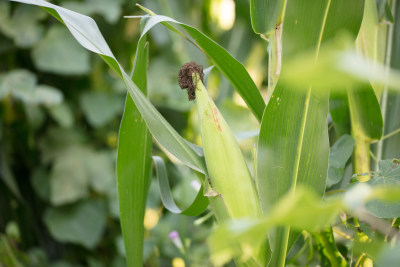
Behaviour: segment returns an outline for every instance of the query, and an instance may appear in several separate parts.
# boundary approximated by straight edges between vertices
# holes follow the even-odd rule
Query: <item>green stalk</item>
[[[288,226],[284,226],[276,229],[275,236],[275,240],[279,241],[281,242],[275,242],[276,246],[273,248],[273,252],[271,257],[271,261],[268,266],[273,267],[284,267],[285,265],[287,250],[289,238],[290,231],[290,227]]]
[[[354,154],[354,173],[358,174],[370,172],[370,141],[365,135],[363,131],[362,127],[357,119],[359,115],[357,113],[359,112],[354,103],[355,103],[354,94],[355,94],[354,90],[349,90],[348,95],[349,102],[350,116],[352,128],[352,135],[355,141]],[[368,181],[370,178],[369,174],[364,176],[360,176],[357,178],[361,181]]]
[[[281,69],[282,51],[281,36],[282,38],[282,23],[277,25],[275,29],[274,34],[271,34],[268,39],[262,34],[261,37],[269,41],[269,56],[268,63],[269,61],[268,70],[268,86],[267,103],[272,95],[274,89],[277,83],[280,73]]]
[[[349,265],[339,252],[338,252],[333,235],[332,228],[328,228],[330,229],[325,230],[313,235],[316,241],[317,245],[321,258],[321,262],[323,266],[342,267],[348,267]]]

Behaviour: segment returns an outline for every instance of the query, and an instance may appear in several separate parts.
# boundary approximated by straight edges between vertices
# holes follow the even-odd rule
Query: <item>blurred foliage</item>
[[[0,238],[0,266],[125,266],[125,253],[120,229],[117,191],[115,175],[115,161],[118,129],[126,93],[124,86],[101,60],[80,46],[62,25],[37,7],[1,1],[0,6]],[[266,77],[267,55],[264,42],[251,32],[249,4],[246,0],[229,1],[211,0],[181,1],[177,0],[142,0],[140,4],[198,28],[220,44],[246,66],[264,96],[267,84]],[[198,50],[180,37],[157,26],[150,35],[149,95],[151,100],[167,120],[188,140],[199,143],[196,111],[176,82],[177,72],[183,63],[193,60],[207,67],[213,64]],[[209,264],[209,253],[205,242],[214,222],[205,216],[202,223],[196,218],[167,214],[161,205],[157,185],[153,182],[150,188],[145,220],[144,258],[147,266],[179,266],[183,260],[191,266],[205,266]],[[140,32],[139,20],[127,20],[122,16],[142,14],[133,1],[83,0],[59,0],[54,3],[94,18],[115,56],[128,70],[131,66]],[[208,89],[235,133],[257,129],[259,125],[227,80],[216,71],[212,71],[208,79]],[[171,160],[167,165],[174,197],[183,207],[193,199],[194,193],[191,182],[195,178],[192,172]],[[186,253],[181,252],[167,236],[173,230],[178,231]],[[250,162],[253,140],[247,139],[240,142]],[[161,154],[160,148],[154,146],[154,154]],[[223,14],[221,10],[233,10]]]

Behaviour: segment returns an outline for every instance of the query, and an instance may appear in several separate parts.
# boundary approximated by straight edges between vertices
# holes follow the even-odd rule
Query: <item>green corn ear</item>
[[[201,132],[203,147],[208,173],[208,188],[206,195],[210,197],[210,202],[218,221],[222,224],[225,220],[232,219],[237,219],[247,217],[262,217],[262,212],[258,195],[255,185],[235,137],[216,106],[208,94],[202,82],[203,77],[202,67],[192,62],[184,65],[179,73],[179,83],[182,89],[187,88],[189,101],[196,99]],[[270,252],[268,240],[264,245],[256,251],[249,251],[243,248],[243,254],[241,259],[235,259],[239,266],[266,266],[267,259]]]
[[[196,102],[198,111],[199,121],[201,125],[201,134],[205,158],[208,171],[210,178],[210,184],[213,190],[221,197],[230,218],[254,217],[258,217],[262,215],[259,198],[254,183],[234,135],[214,103],[208,94],[203,84],[197,74],[193,74],[193,81],[196,85]]]

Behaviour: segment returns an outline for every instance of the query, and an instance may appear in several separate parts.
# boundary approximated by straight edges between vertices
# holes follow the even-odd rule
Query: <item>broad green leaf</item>
[[[89,184],[93,190],[99,193],[103,194],[107,194],[113,188],[115,175],[115,171],[113,158],[113,154],[106,151],[94,151],[90,153],[86,160],[86,169],[89,179]]]
[[[74,202],[87,196],[88,192],[89,186],[99,193],[106,194],[112,186],[114,171],[112,158],[109,153],[102,151],[95,151],[89,147],[84,146],[80,146],[76,143],[71,146],[71,142],[67,147],[60,149],[56,155],[50,174],[50,185],[51,191],[50,200],[53,205],[61,205]]]
[[[122,112],[123,100],[120,96],[113,94],[109,94],[102,92],[87,92],[82,94],[80,98],[80,104],[86,118],[90,124],[94,127],[100,127],[104,126],[108,123],[114,118]]]
[[[31,100],[29,102],[33,104],[40,104],[49,107],[49,106],[58,105],[62,102],[64,97],[61,91],[51,86],[45,85],[38,85],[35,89],[32,96]]]
[[[163,159],[157,156],[153,156],[153,160],[155,167],[161,198],[164,205],[170,212],[178,214],[182,214],[192,216],[196,216],[201,214],[207,207],[209,202],[207,197],[203,196],[203,187],[200,188],[195,198],[191,204],[187,208],[183,209],[179,208],[173,199],[171,190],[169,184],[167,170]]]
[[[379,164],[379,171],[371,175],[371,179],[367,183],[373,187],[380,186],[384,188],[390,189],[392,187],[400,187],[400,166],[398,161],[390,160],[382,160]],[[368,211],[378,217],[383,218],[395,218],[400,217],[400,202],[392,203],[375,200],[370,202],[366,206]]]
[[[54,105],[47,108],[48,111],[50,116],[62,127],[66,128],[70,128],[74,123],[74,117],[72,111],[70,107],[67,103],[64,102],[59,105]]]
[[[386,249],[381,252],[376,262],[374,262],[374,266],[381,267],[397,267],[400,260],[400,246],[397,242],[393,247],[386,247]]]
[[[125,247],[127,254],[127,262],[128,266],[141,266],[142,264],[144,229],[143,224],[146,201],[150,180],[150,172],[152,141],[151,135],[139,111],[130,97],[127,95],[124,112],[120,126],[118,142],[117,165],[117,175],[118,193],[121,224]],[[132,80],[142,89],[144,94],[147,95],[147,75],[148,53],[148,47],[144,38],[138,43],[135,59]]]
[[[211,236],[209,240],[211,255],[213,262],[218,265],[226,263],[233,257],[239,255],[241,249],[249,251],[250,248],[257,248],[266,240],[268,232],[274,227],[284,225],[290,225],[293,229],[313,231],[317,231],[330,226],[335,220],[340,211],[344,209],[341,199],[329,199],[323,202],[318,195],[311,191],[303,189],[299,189],[294,195],[290,193],[281,198],[274,208],[262,219],[248,218],[227,223],[218,228]]]
[[[290,191],[295,191],[297,185],[301,185],[314,190],[318,195],[323,195],[326,183],[328,166],[329,146],[327,130],[328,92],[317,92],[312,88],[313,82],[312,78],[308,85],[301,90],[292,90],[279,81],[264,113],[258,143],[257,181],[264,213],[268,213],[277,201],[285,194]],[[334,38],[340,31],[347,30],[354,38],[357,33],[361,23],[364,1],[360,0],[349,2],[344,0],[338,1],[322,1],[317,0],[304,2],[288,2],[283,23],[282,50],[283,50],[282,75],[290,76],[290,72],[286,73],[285,64],[293,57],[306,51],[314,51],[312,57],[317,61],[320,48]],[[276,232],[274,249],[270,266],[284,266],[284,262],[289,234],[289,227],[284,227]]]
[[[349,135],[344,135],[340,137],[330,149],[329,160],[327,187],[329,187],[341,181],[343,177],[345,165],[351,156],[353,152],[354,145],[355,143],[353,138]]]
[[[111,1],[105,0],[87,0],[82,2],[74,1],[70,1],[62,3],[62,6],[66,8],[74,11],[80,13],[88,15],[99,14],[105,18],[107,22],[113,24],[117,22],[120,17],[123,1],[121,0],[115,0]]]
[[[195,42],[195,45],[201,49],[206,55],[214,61],[216,67],[227,77],[258,120],[260,121],[265,107],[265,103],[258,89],[243,65],[234,58],[222,47],[195,28],[168,17],[154,14],[152,11],[145,9],[145,11],[152,15],[149,19],[142,33],[142,36],[146,34],[151,28],[159,23],[161,23],[171,30],[191,40],[185,33],[174,27],[171,23],[180,25]]]
[[[89,152],[86,148],[78,147],[70,147],[72,148],[65,149],[62,154],[57,157],[52,167],[50,174],[50,187],[51,189],[50,200],[53,205],[60,205],[74,202],[87,196],[88,192],[89,177],[86,170],[86,158]]]
[[[14,11],[11,17],[9,13],[11,9],[9,3],[4,0],[0,5],[1,12],[0,15],[0,30],[7,36],[13,39],[15,44],[19,47],[24,48],[28,48],[34,45],[39,41],[42,36],[44,32],[44,27],[38,23],[42,19],[47,16],[42,12],[31,7],[27,6],[18,6]]]
[[[275,27],[281,23],[282,23],[286,1],[287,0],[250,0],[251,20],[253,29],[256,33],[261,34],[268,36],[271,32],[275,31]]]
[[[77,203],[73,205],[65,206],[57,208],[50,208],[45,212],[44,221],[52,236],[57,240],[61,242],[65,242],[79,244],[89,249],[94,249],[100,240],[106,225],[106,212],[104,207],[101,202],[94,200],[85,200],[87,201]]]
[[[71,33],[80,44],[87,49],[100,55],[105,62],[115,71],[124,82],[127,89],[132,99],[146,122],[148,128],[153,135],[164,148],[188,166],[205,174],[206,170],[204,159],[193,149],[191,145],[176,132],[173,128],[161,115],[145,96],[137,86],[126,73],[115,58],[99,30],[95,22],[91,18],[57,6],[42,0],[15,0],[18,2],[41,6],[52,15],[67,26]]]
[[[60,104],[63,100],[63,95],[61,91],[56,88],[46,85],[37,85],[37,78],[34,74],[27,70],[20,69],[16,69],[5,74],[0,81],[0,99],[3,99],[5,97],[10,96],[23,102],[27,104],[40,105],[48,106]]]
[[[55,25],[49,29],[44,38],[39,41],[32,51],[32,56],[36,67],[41,71],[59,74],[70,75],[87,74],[90,70],[89,53],[79,45],[63,26]]]
[[[14,98],[24,102],[29,101],[35,88],[37,83],[37,79],[35,75],[27,70],[18,69],[10,72],[3,76],[1,80],[0,87],[0,100],[10,95]]]

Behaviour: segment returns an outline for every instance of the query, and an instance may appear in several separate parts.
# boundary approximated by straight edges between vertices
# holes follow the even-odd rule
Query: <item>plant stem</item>
[[[358,118],[357,113],[359,112],[355,106],[355,99],[354,94],[357,93],[350,89],[348,92],[349,105],[352,129],[352,135],[355,141],[354,154],[354,173],[358,174],[362,173],[366,173],[370,171],[370,142],[367,138],[363,132],[362,127],[359,122],[357,118]],[[370,178],[369,174],[364,176],[358,176],[358,179],[363,182],[368,181]]]
[[[290,228],[289,226],[284,226],[276,229],[276,233],[275,240],[276,240],[271,259],[269,266],[274,267],[284,267],[285,265],[286,256],[287,252],[287,246],[289,238]]]
[[[269,61],[268,70],[268,85],[267,104],[271,97],[279,77],[281,69],[282,51],[281,36],[282,38],[282,23],[275,27],[274,34],[271,34],[267,40],[269,41],[269,56],[268,63]],[[265,39],[267,38],[263,35],[260,35]]]
[[[321,256],[321,260],[325,259],[329,265],[329,266],[336,267],[344,267],[349,266],[348,264],[342,256],[338,251],[336,246],[331,228],[328,229],[320,232],[321,233],[313,234],[315,239]]]
[[[384,65],[385,63],[385,81],[389,80],[388,79],[390,69],[392,49],[393,31],[394,26],[395,25],[391,24],[388,26],[388,30],[386,42],[386,51],[385,60]],[[387,105],[388,91],[388,86],[389,85],[385,84],[383,90],[381,101],[381,110],[383,119],[385,122]],[[382,157],[383,147],[383,140],[386,138],[381,138],[377,146],[377,161],[378,161],[375,165],[375,170],[378,170],[379,167],[378,164]],[[396,1],[393,1],[391,9],[392,14],[394,14],[396,3]],[[383,127],[383,134],[385,131],[385,127]]]

